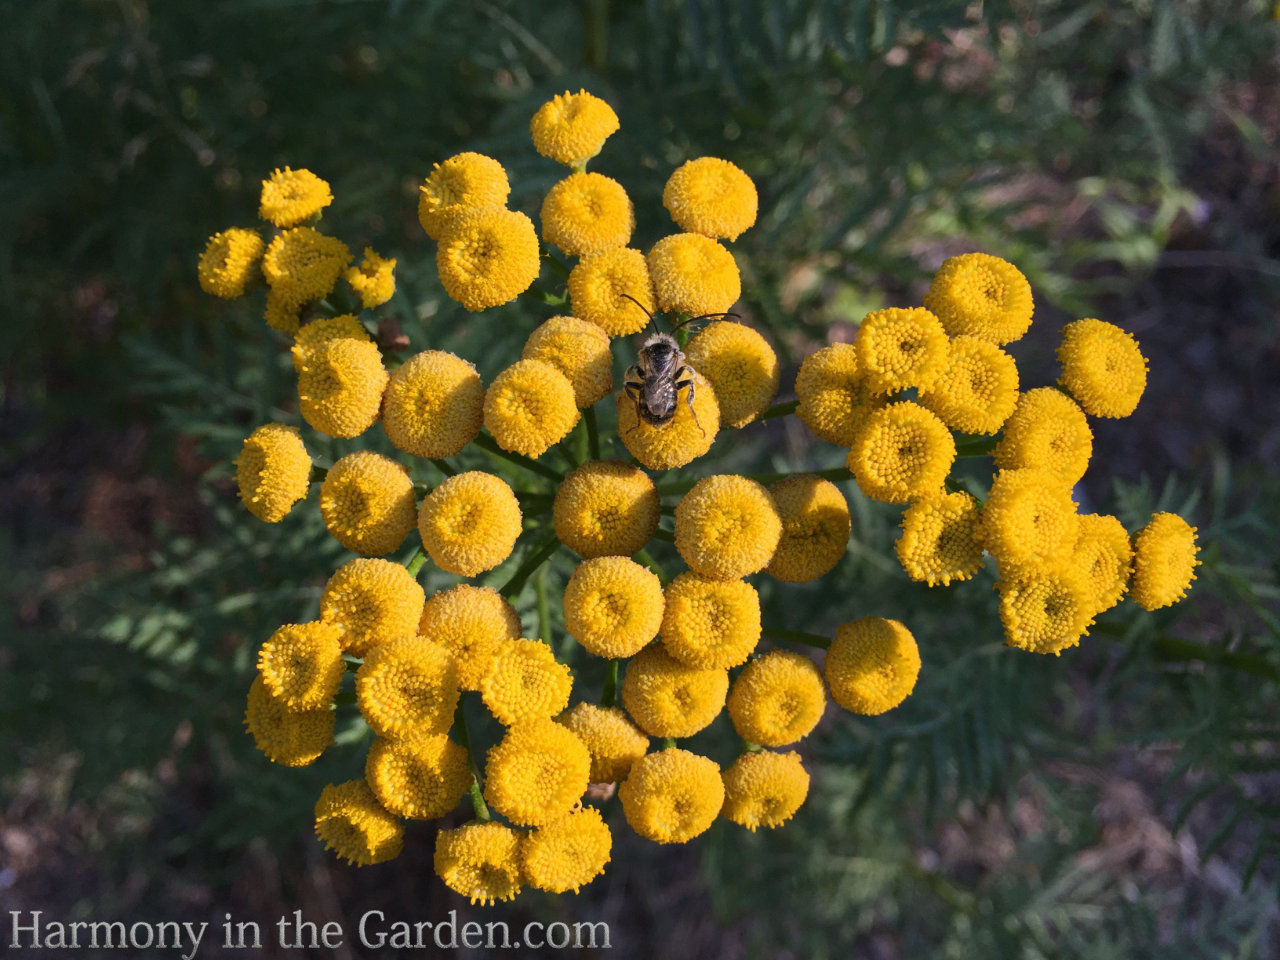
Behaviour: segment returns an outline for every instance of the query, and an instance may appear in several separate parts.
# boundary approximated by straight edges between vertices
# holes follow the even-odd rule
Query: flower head
[[[622,658],[632,656],[655,638],[662,623],[664,603],[661,583],[653,572],[624,556],[606,556],[586,560],[575,569],[566,586],[563,604],[566,630],[590,653],[604,658]]]
[[[309,322],[296,331],[291,352],[294,369],[300,373],[315,350],[326,342],[336,339],[351,339],[364,342],[372,342],[372,338],[361,322],[351,313],[330,317],[322,317]]]
[[[467,751],[443,734],[391,740],[375,737],[369,748],[365,770],[365,779],[381,804],[392,814],[411,819],[431,819],[443,816],[453,810],[469,789],[472,780]]]
[[[853,472],[863,494],[873,499],[891,503],[903,503],[940,492],[956,455],[955,440],[945,424],[933,413],[913,401],[898,401],[870,413],[859,430],[847,458],[848,467]]]
[[[280,289],[268,288],[266,295],[266,306],[264,318],[269,328],[291,336],[297,334],[301,321],[302,304],[296,303]]]
[[[924,305],[939,317],[947,333],[953,336],[968,334],[1000,346],[1016,340],[1025,334],[1032,320],[1033,302],[1030,285],[1020,271],[1008,261],[982,253],[971,253],[947,259],[934,276],[930,290],[924,297]]]
[[[1086,413],[1100,417],[1119,418],[1131,415],[1146,387],[1147,361],[1133,335],[1113,324],[1095,319],[1082,319],[1066,325],[1056,355],[1063,368],[1060,383],[1068,389]]]
[[[616,247],[583,257],[571,270],[568,282],[570,298],[576,315],[598,326],[611,336],[631,335],[642,330],[649,321],[649,315],[658,308],[646,259],[640,251],[624,247]]]
[[[573,388],[577,408],[589,408],[612,391],[612,357],[608,334],[596,324],[569,315],[548,319],[531,333],[522,351],[522,358],[545,361],[555,367],[568,378]]]
[[[262,260],[262,271],[274,295],[283,303],[295,308],[309,302],[321,299],[332,291],[340,275],[351,259],[350,251],[341,240],[321,233],[310,227],[295,227],[278,234],[267,247]]]
[[[682,230],[714,238],[722,237],[733,240],[755,223],[758,206],[758,195],[754,184],[746,173],[728,161],[710,156],[687,161],[674,171],[663,189],[663,203]]]
[[[479,587],[468,584],[460,584],[452,589],[436,593],[426,601],[418,628],[418,634],[443,646],[453,654],[457,666],[459,687],[463,690],[479,690],[484,675],[501,641],[521,637],[521,625],[519,617],[510,603],[491,587]]]
[[[687,666],[702,669],[728,668],[743,663],[754,649],[761,635],[761,618],[759,597],[754,587],[742,580],[709,579],[687,570],[670,582],[665,590],[665,606],[661,623],[662,646],[674,658]]]
[[[396,258],[384,258],[366,246],[361,264],[350,267],[344,272],[344,278],[361,299],[363,308],[370,309],[379,306],[390,300],[395,290],[394,270],[397,262]]]
[[[556,491],[553,512],[555,531],[560,541],[584,558],[607,556],[633,556],[649,542],[657,528],[660,516],[659,496],[652,480],[641,469],[616,461],[588,461],[567,476]]]
[[[349,438],[358,436],[377,421],[388,376],[375,343],[349,338],[335,338],[324,341],[308,353],[299,373],[298,388],[300,412],[313,428],[330,436]]]
[[[536,359],[525,359],[516,362],[498,374],[486,392],[483,406],[484,424],[501,448],[533,457],[539,456],[555,443],[567,436],[580,418],[573,384],[567,376],[550,363]]]
[[[687,362],[706,377],[713,387],[720,406],[722,425],[733,428],[740,428],[753,421],[769,407],[777,393],[780,377],[778,360],[773,350],[758,332],[738,322],[718,321],[710,324],[691,338],[684,351]]]
[[[321,594],[320,613],[321,620],[338,628],[343,651],[362,657],[381,643],[415,636],[424,603],[424,591],[415,578],[400,564],[377,558],[358,558],[340,567],[329,580]]]
[[[200,258],[198,266],[198,276],[201,288],[206,292],[224,299],[230,299],[242,296],[263,253],[264,242],[255,229],[231,228],[210,237]]]
[[[433,239],[439,239],[447,224],[462,212],[493,206],[501,208],[506,205],[510,190],[507,174],[499,162],[487,156],[472,152],[464,152],[434,165],[431,173],[419,188],[418,218],[425,232]]]
[[[310,487],[311,460],[296,427],[273,423],[258,427],[245,439],[242,450],[236,461],[237,481],[241,500],[255,517],[266,522],[279,522],[289,513],[295,503],[306,497]]]
[[[970,579],[982,565],[983,548],[978,536],[979,524],[978,504],[972,495],[965,492],[954,492],[935,498],[922,499],[910,505],[904,512],[901,526],[903,532],[894,546],[900,563],[913,580],[926,582],[931,586]]]
[[[618,790],[627,823],[641,836],[657,843],[684,843],[708,829],[719,813],[724,802],[724,787],[718,765],[710,759],[679,748],[671,748],[648,754],[635,762],[627,779]]]
[[[435,565],[446,571],[469,577],[496,567],[509,556],[521,531],[522,518],[518,502],[509,485],[497,476],[479,471],[468,471],[446,479],[423,499],[418,516],[418,527],[425,549]]]
[[[615,180],[597,173],[575,172],[551,187],[543,201],[540,217],[543,230],[543,238],[569,256],[581,256],[623,246],[629,242],[635,223],[633,206],[622,185]]]
[[[384,395],[381,422],[391,442],[399,449],[423,458],[439,458],[455,456],[477,435],[481,427],[484,392],[480,376],[471,363],[451,353],[428,349],[408,359],[390,377]]]
[[[272,696],[295,711],[329,706],[345,670],[340,641],[342,630],[335,625],[321,621],[302,624],[287,624],[277,629],[259,650],[258,673]]]
[[[627,711],[641,729],[652,736],[667,737],[691,736],[709,725],[723,708],[728,690],[727,669],[691,667],[674,658],[661,644],[653,644],[632,658],[628,664],[622,688],[622,700]]]
[[[803,474],[786,478],[772,485],[769,490],[782,523],[782,531],[777,548],[765,572],[783,582],[801,583],[811,581],[828,573],[846,552],[851,529],[850,511],[844,494],[831,482],[813,475]]]
[[[293,170],[287,166],[283,171],[279,169],[274,170],[270,178],[262,182],[259,216],[279,228],[293,227],[315,217],[334,200],[328,182],[306,169]]]
[[[1092,434],[1083,410],[1069,397],[1052,387],[1042,387],[1027,391],[1020,396],[1012,413],[1004,424],[1002,436],[992,455],[996,466],[1003,469],[1040,468],[1053,473],[1069,484],[1073,484],[1085,474],[1092,451]]]
[[[540,252],[538,238],[532,222],[522,213],[495,206],[466,208],[448,219],[438,237],[437,268],[446,293],[470,311],[478,311],[508,302],[526,290],[537,277],[540,270]]]
[[[795,743],[810,733],[822,717],[826,704],[825,690],[821,672],[811,659],[793,651],[773,650],[748,663],[731,687],[727,702],[728,713],[735,729],[741,737],[751,743],[774,747]]]
[[[507,726],[555,715],[566,707],[572,690],[573,677],[569,667],[556,661],[550,647],[541,640],[514,639],[498,641],[480,686],[483,701],[494,717]]]
[[[493,821],[468,823],[455,829],[441,830],[437,834],[434,861],[435,872],[450,889],[469,898],[470,902],[488,905],[498,900],[511,900],[519,893],[523,882],[522,857],[523,833],[506,825]]]
[[[1100,613],[1116,605],[1127,589],[1132,570],[1133,552],[1128,534],[1121,522],[1114,516],[1090,514],[1079,516],[1079,531],[1069,564],[1086,579],[1096,599],[1095,612]]]
[[[1010,355],[996,345],[972,336],[962,335],[950,339],[945,365],[933,384],[919,393],[920,403],[935,413],[951,428],[970,434],[991,434],[997,432],[1013,411],[1018,399],[1019,379],[1016,363]]]
[[[569,166],[580,166],[600,152],[606,139],[620,128],[618,117],[608,103],[581,89],[577,94],[565,93],[553,97],[534,114],[530,126],[534,146],[539,154]]]
[[[765,486],[746,477],[734,475],[717,475],[701,479],[680,501],[675,508],[675,544],[682,557],[692,570],[706,577],[724,580],[735,580],[764,569],[772,559],[782,532],[782,523],[775,504]]]
[[[459,698],[456,669],[452,655],[440,645],[419,637],[412,636],[381,643],[369,650],[356,675],[356,695],[361,713],[372,730],[380,737],[403,738],[439,735],[449,731]]]
[[[722,816],[754,832],[759,827],[774,828],[789,820],[803,803],[808,793],[809,777],[797,752],[778,753],[763,751],[743,753],[723,775],[725,798]]]
[[[523,846],[524,872],[531,886],[552,893],[575,892],[602,873],[610,858],[612,839],[609,828],[595,807],[582,807],[555,821],[540,827],[528,835]]]
[[[251,685],[248,696],[245,723],[257,746],[272,762],[291,767],[305,766],[315,761],[329,744],[334,742],[335,717],[328,704],[308,709],[292,709],[283,701],[272,696],[262,677],[258,675]]]
[[[321,488],[320,504],[323,521],[330,533],[346,549],[368,556],[384,555],[396,549],[414,525],[417,513],[412,482],[405,467],[389,458],[371,451],[357,451],[340,459],[327,472]]]
[[[636,403],[623,391],[616,395],[619,435],[628,452],[650,470],[664,470],[686,465],[709,450],[719,429],[720,421],[719,406],[713,389],[705,378],[695,370],[693,374],[693,388],[677,396],[676,412],[672,420],[662,426],[655,426],[640,419]]]
[[[738,299],[741,292],[740,273],[730,252],[713,239],[695,233],[681,233],[665,237],[654,244],[646,258],[660,309],[665,312],[676,312],[694,316],[701,316],[725,313]]]
[[[365,780],[354,780],[338,785],[329,785],[324,788],[314,810],[316,834],[323,843],[339,857],[355,865],[366,866],[394,859],[401,851],[403,843],[403,823],[381,806]]]
[[[586,746],[575,733],[546,716],[523,721],[510,727],[502,740],[488,751],[484,779],[484,799],[496,810],[518,826],[541,826],[551,823],[567,815],[585,792],[589,782],[590,757]]]
[[[834,343],[804,358],[794,386],[798,400],[797,417],[820,438],[843,447],[851,447],[867,416],[886,404],[885,397],[872,391],[859,369],[856,349],[852,344]]]
[[[1134,567],[1131,588],[1132,597],[1146,610],[1153,610],[1170,605],[1183,598],[1195,577],[1194,570],[1199,563],[1196,542],[1196,529],[1175,513],[1162,512],[1154,514],[1149,523],[1134,536]]]
[[[913,691],[920,669],[921,661],[916,641],[908,629],[897,620],[871,616],[838,626],[824,663],[824,673],[832,699],[843,708],[857,714],[879,715],[899,705]]]
[[[933,384],[947,362],[948,339],[940,320],[926,308],[886,308],[869,313],[861,323],[854,345],[858,358],[858,367],[869,389],[879,393],[892,393],[911,387],[926,389]]]
[[[587,747],[591,757],[590,783],[609,783],[624,780],[635,760],[644,755],[648,749],[649,739],[619,707],[606,707],[584,702],[559,715],[556,720],[576,734]]]
[[[1086,633],[1096,606],[1096,600],[1086,578],[1073,568],[1063,568],[1054,573],[996,584],[1000,597],[1000,616],[1005,629],[1008,645],[1031,652],[1057,655],[1064,649],[1077,645],[1082,634]]]
[[[1044,574],[1060,569],[1070,556],[1079,531],[1079,516],[1068,485],[1049,471],[1028,469],[1001,470],[994,479],[981,513],[979,533],[983,546],[998,562],[1001,577],[1009,580]]]

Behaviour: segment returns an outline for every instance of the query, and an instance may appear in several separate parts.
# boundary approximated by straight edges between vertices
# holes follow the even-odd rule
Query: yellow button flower
[[[274,170],[270,178],[263,181],[260,202],[259,217],[280,228],[292,227],[318,216],[323,209],[332,203],[333,199],[329,183],[306,169],[294,170],[288,167]]]
[[[1051,386],[1028,390],[1019,397],[1013,412],[1004,424],[1002,436],[992,455],[996,466],[1003,469],[1039,468],[1052,472],[1068,484],[1074,484],[1085,474],[1092,451],[1092,434],[1084,412],[1074,400]]]
[[[401,852],[403,844],[403,823],[382,807],[364,780],[354,780],[338,785],[329,785],[324,788],[314,810],[316,834],[322,842],[340,858],[360,867],[394,859]]]
[[[446,734],[391,740],[375,738],[369,748],[365,770],[366,780],[380,803],[392,814],[411,819],[431,819],[443,816],[455,808],[471,785],[472,775],[466,750],[449,739]]]
[[[912,401],[898,401],[870,413],[866,418],[847,457],[848,468],[853,472],[863,494],[872,499],[892,503],[903,503],[940,493],[956,456],[956,447],[952,434],[936,415]]]
[[[680,500],[675,509],[675,545],[690,569],[706,577],[723,580],[735,580],[764,569],[772,559],[782,533],[782,523],[776,507],[767,489],[756,481],[738,475],[717,475],[703,478]]]
[[[728,686],[728,675],[726,669],[690,667],[674,658],[661,644],[655,644],[643,650],[629,661],[622,687],[622,700],[627,711],[643,731],[657,737],[685,737],[693,735],[710,724],[724,707]]]
[[[568,378],[573,388],[576,406],[582,409],[591,406],[611,392],[613,387],[612,374],[613,359],[609,343],[609,336],[596,324],[572,316],[562,316],[549,319],[534,330],[524,345],[521,358],[544,361],[555,367]]]
[[[535,458],[569,434],[576,424],[580,415],[572,382],[552,364],[536,359],[523,359],[500,372],[486,392],[483,406],[484,424],[501,448]]]
[[[565,93],[554,97],[540,108],[532,118],[530,126],[534,146],[539,154],[569,166],[580,166],[599,153],[606,139],[620,128],[618,117],[608,103],[581,89],[577,94]]]
[[[560,819],[534,830],[525,840],[523,851],[525,876],[532,887],[552,893],[575,892],[601,874],[610,858],[612,839],[609,828],[595,807],[583,807]]]
[[[375,343],[346,338],[336,338],[324,341],[308,354],[301,368],[298,382],[299,408],[304,418],[314,429],[333,437],[354,438],[378,421],[383,393],[389,378]]]
[[[424,604],[424,590],[401,564],[381,559],[361,558],[350,561],[338,569],[326,584],[320,599],[320,620],[339,628],[343,650],[354,656],[363,657],[380,643],[415,636]]]
[[[295,227],[278,234],[267,247],[262,260],[262,272],[271,288],[271,293],[294,308],[325,297],[332,291],[338,279],[351,259],[350,251],[344,243],[336,238],[322,234],[311,227]]]
[[[591,758],[590,783],[609,783],[625,780],[633,763],[648,751],[649,739],[631,720],[621,708],[600,706],[583,701],[555,719],[576,734],[587,747]]]
[[[504,824],[490,821],[469,823],[457,828],[438,831],[434,856],[434,870],[448,888],[469,898],[472,904],[479,903],[487,906],[499,900],[511,900],[519,893],[523,883],[522,854],[523,833]]]
[[[572,269],[568,281],[568,291],[576,315],[598,326],[611,336],[622,336],[637,333],[649,323],[649,315],[658,309],[646,259],[640,251],[624,247],[618,247],[583,257]]]
[[[569,256],[581,256],[623,246],[629,242],[635,223],[633,206],[622,184],[599,173],[574,173],[552,186],[544,199],[540,214],[543,238]]]
[[[510,191],[507,174],[499,162],[487,156],[473,152],[463,152],[434,165],[431,173],[419,188],[418,215],[419,221],[427,235],[438,240],[447,224],[456,216],[464,211],[492,206],[505,207]]]
[[[322,317],[308,323],[297,330],[291,352],[294,369],[300,373],[307,363],[308,359],[321,344],[333,339],[352,339],[365,342],[372,342],[372,337],[354,314],[344,314],[332,317]]]
[[[241,296],[252,278],[263,252],[264,242],[256,230],[242,228],[229,228],[210,237],[200,258],[198,266],[198,276],[201,288],[206,292],[224,299],[231,299]]]
[[[291,709],[286,703],[273,697],[262,678],[258,675],[253,682],[248,695],[245,722],[257,748],[272,762],[291,767],[305,766],[315,761],[334,740],[335,716],[328,704],[318,707],[300,710]]]
[[[777,753],[763,751],[744,753],[723,775],[725,798],[722,816],[754,832],[759,827],[773,828],[781,825],[793,816],[808,796],[809,777],[797,752]]]
[[[1079,531],[1079,516],[1068,485],[1051,472],[1029,469],[1003,470],[996,475],[981,513],[979,532],[982,544],[997,561],[1001,577],[1009,580],[1046,574],[1060,569],[1069,559]]]
[[[497,566],[509,556],[521,531],[522,517],[516,497],[510,486],[497,476],[479,471],[469,471],[446,479],[423,499],[418,516],[418,528],[425,548],[433,563],[444,571],[471,577]]]
[[[721,237],[733,240],[755,223],[758,206],[758,195],[754,184],[746,173],[729,161],[712,157],[704,157],[687,161],[674,171],[664,186],[663,203],[673,219],[683,230],[713,238]]]
[[[446,293],[470,311],[478,311],[508,302],[529,288],[540,272],[540,250],[537,234],[531,220],[522,213],[495,206],[464,209],[447,220],[438,238],[437,269]]]
[[[266,522],[279,522],[289,513],[295,503],[305,498],[309,490],[312,462],[296,427],[273,423],[259,427],[245,440],[240,454],[235,462],[240,499],[254,516]]]
[[[926,389],[934,383],[947,362],[948,339],[940,320],[925,308],[886,308],[869,313],[862,321],[854,345],[858,358],[858,367],[868,387],[876,393],[892,393],[911,387]]]
[[[408,359],[390,376],[383,399],[382,422],[389,439],[399,449],[423,458],[441,458],[455,456],[478,434],[481,426],[484,394],[481,378],[471,363],[451,353],[428,349]]]
[[[1194,570],[1199,563],[1196,542],[1197,529],[1176,514],[1161,512],[1153,515],[1151,522],[1134,536],[1134,567],[1130,593],[1143,609],[1152,610],[1171,605],[1184,597],[1195,577]]]
[[[761,635],[761,619],[759,597],[754,587],[742,580],[709,579],[691,571],[679,574],[667,587],[661,626],[662,646],[672,657],[689,667],[701,669],[727,668],[743,663],[754,649]],[[661,734],[651,729],[655,735],[682,736],[687,734]]]
[[[616,396],[619,435],[628,452],[650,470],[664,470],[683,466],[706,453],[713,443],[720,426],[719,406],[713,389],[705,378],[695,370],[693,374],[694,393],[690,412],[687,390],[680,390],[675,415],[672,420],[662,426],[654,426],[640,419],[635,402],[621,390]]]
[[[1087,413],[1097,417],[1120,418],[1132,414],[1146,387],[1147,361],[1133,335],[1113,324],[1088,317],[1066,325],[1056,356],[1063,367],[1060,383],[1067,388]]]
[[[634,763],[627,779],[618,789],[626,821],[640,836],[657,843],[684,843],[706,831],[718,815],[724,803],[724,788],[718,764],[707,758],[676,747],[645,755]]]
[[[380,737],[404,738],[445,734],[451,726],[459,698],[456,669],[452,656],[445,648],[425,639],[411,636],[382,643],[370,649],[356,675],[356,691],[359,708],[370,728]]]
[[[330,534],[346,549],[368,556],[387,554],[397,548],[414,525],[417,513],[412,482],[406,468],[387,457],[370,451],[359,451],[341,458],[328,471],[321,487],[320,504],[323,521]]]
[[[970,579],[983,564],[983,548],[979,538],[979,514],[977,501],[967,492],[954,492],[940,497],[918,500],[904,511],[901,526],[903,531],[894,546],[901,565],[913,580],[923,581],[932,586]]]
[[[997,584],[1000,600],[1000,616],[1005,629],[1008,645],[1031,652],[1057,655],[1064,649],[1076,646],[1090,624],[1096,600],[1087,580],[1074,568],[1065,568],[1053,573],[1021,580],[1005,581]]]
[[[441,645],[453,654],[457,665],[459,687],[464,690],[478,690],[500,641],[519,638],[522,634],[520,619],[513,607],[493,588],[461,584],[451,589],[436,593],[426,601],[418,628],[418,634]]]
[[[264,317],[268,327],[290,336],[298,334],[301,319],[302,304],[294,302],[282,289],[268,288],[266,295],[266,307]]]
[[[366,246],[361,264],[350,267],[344,272],[344,278],[360,298],[363,308],[371,309],[385,303],[391,299],[395,290],[394,270],[397,262],[396,258],[384,258]]]
[[[1015,360],[998,346],[972,336],[958,336],[950,340],[945,366],[933,384],[919,393],[920,403],[934,412],[952,429],[971,434],[992,434],[997,432],[1013,411],[1019,396],[1019,377]]]
[[[824,663],[824,673],[832,699],[840,706],[856,714],[879,715],[901,704],[913,690],[921,667],[921,659],[915,639],[900,621],[872,616],[838,626]]]
[[[872,391],[859,370],[856,348],[851,344],[835,343],[819,350],[805,358],[798,373],[795,386],[798,401],[797,416],[816,435],[822,439],[843,447],[851,447],[869,413],[886,405],[885,397]]]
[[[566,707],[572,690],[573,676],[568,666],[557,662],[550,647],[541,640],[514,639],[498,641],[488,667],[479,686],[486,708],[503,724],[509,726],[521,722],[552,717]]]
[[[1079,533],[1073,550],[1070,566],[1086,578],[1095,598],[1095,614],[1117,605],[1127,589],[1132,569],[1133,552],[1128,534],[1121,522],[1114,516],[1089,514],[1079,516]]]
[[[304,710],[328,706],[337,690],[345,669],[340,642],[342,631],[335,625],[323,622],[312,622],[303,624],[286,624],[277,629],[259,650],[258,672],[272,697],[282,702],[292,710]]]
[[[513,823],[522,826],[540,826],[552,823],[568,814],[585,792],[589,782],[590,757],[586,747],[573,731],[545,717],[523,721],[509,728],[502,740],[487,752],[484,781],[484,800]]]
[[[776,551],[765,572],[783,582],[802,583],[814,580],[828,573],[845,554],[850,536],[851,522],[848,504],[843,493],[830,481],[808,474],[789,477],[775,483],[768,489],[782,521],[782,531]]]
[[[712,384],[720,407],[722,425],[732,428],[740,428],[753,421],[772,404],[780,383],[780,368],[774,351],[758,332],[740,323],[718,320],[710,324],[692,337],[684,351],[687,362]]]
[[[821,673],[813,661],[798,653],[775,649],[748,663],[733,684],[727,700],[727,709],[735,730],[747,742],[773,747],[795,743],[810,733],[822,717],[826,704],[825,690]]]
[[[924,297],[924,305],[939,317],[947,333],[953,336],[970,334],[999,346],[1023,337],[1032,322],[1033,300],[1029,282],[1013,264],[999,258],[981,253],[971,253],[947,259],[934,276],[930,290]]]
[[[658,526],[660,515],[660,501],[654,482],[641,469],[616,461],[588,461],[567,476],[556,491],[553,512],[555,531],[560,541],[584,558],[607,556],[633,556],[649,542]]]
[[[607,556],[586,560],[577,567],[566,585],[563,602],[566,629],[589,653],[606,658],[623,658],[632,656],[655,638],[662,623],[664,604],[661,582],[652,571],[624,556]]]
[[[740,273],[731,253],[715,240],[694,233],[681,233],[665,237],[653,245],[646,259],[659,306],[662,311],[698,316],[720,314],[728,311],[739,298],[741,291]]]

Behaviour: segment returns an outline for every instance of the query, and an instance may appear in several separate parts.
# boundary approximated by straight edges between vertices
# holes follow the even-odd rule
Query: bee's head
[[[652,335],[645,340],[641,348],[641,354],[651,367],[660,368],[669,365],[680,352],[676,340],[668,334],[658,333]]]

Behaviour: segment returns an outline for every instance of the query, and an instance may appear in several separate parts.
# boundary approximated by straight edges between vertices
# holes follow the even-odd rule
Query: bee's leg
[[[644,385],[643,377],[637,365],[632,365],[625,372],[623,385],[624,391],[636,406],[637,421],[625,432],[629,433],[638,428],[641,419],[639,411]]]
[[[686,401],[694,422],[705,438],[705,429],[700,426],[693,404],[695,393],[695,385],[692,368],[685,364],[676,371],[675,388],[677,392],[682,388],[687,388]]]

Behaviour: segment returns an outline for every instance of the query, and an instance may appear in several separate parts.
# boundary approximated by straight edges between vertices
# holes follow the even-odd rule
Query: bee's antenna
[[[650,324],[653,324],[656,328],[656,322],[654,314],[649,311],[646,307],[633,297],[626,293],[622,293],[621,296],[629,300],[638,306],[645,312],[649,319]]]
[[[687,318],[675,324],[672,329],[673,333],[686,324],[701,320],[722,317],[732,317],[736,319],[741,319],[740,315],[732,312],[714,313],[701,315]]]

